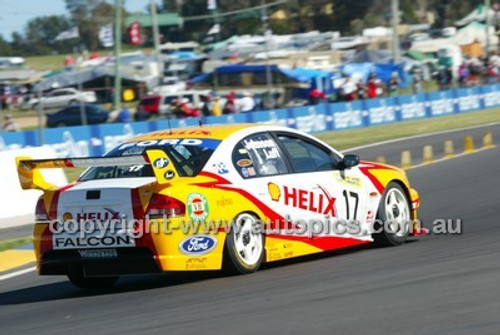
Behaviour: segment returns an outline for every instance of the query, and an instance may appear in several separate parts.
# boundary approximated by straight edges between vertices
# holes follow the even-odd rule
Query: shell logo
[[[62,217],[64,223],[65,222],[66,222],[73,219],[73,215],[71,213],[67,212],[65,212]]]
[[[268,185],[268,191],[270,196],[273,201],[279,201],[281,196],[281,192],[279,186],[271,182],[269,182]]]

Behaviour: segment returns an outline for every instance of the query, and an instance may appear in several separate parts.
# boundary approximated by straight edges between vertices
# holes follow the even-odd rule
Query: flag
[[[79,38],[79,34],[78,27],[73,27],[69,29],[58,34],[56,38],[55,37],[55,41],[59,41],[71,39],[75,38]]]
[[[111,22],[110,24],[105,25],[100,28],[98,36],[100,42],[103,47],[111,47],[114,45],[113,30]]]
[[[135,45],[140,45],[142,41],[141,40],[141,27],[139,22],[133,22],[130,26],[128,30],[128,35],[130,44]]]
[[[220,33],[220,25],[218,22],[217,24],[213,25],[207,33],[207,35],[211,35]]]
[[[217,4],[216,0],[208,0],[207,3],[207,9],[210,10],[216,10],[217,8]]]

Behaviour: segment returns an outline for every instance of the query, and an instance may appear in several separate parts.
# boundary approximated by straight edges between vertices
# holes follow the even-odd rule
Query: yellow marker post
[[[386,161],[385,156],[379,156],[376,158],[376,162],[384,164],[386,164]]]
[[[434,161],[433,152],[433,148],[431,145],[427,145],[423,147],[423,163],[431,163]]]
[[[496,147],[493,142],[493,135],[491,131],[486,133],[485,133],[483,137],[483,148],[487,149]]]
[[[411,152],[408,150],[406,150],[401,153],[401,168],[406,169],[411,168],[412,166]]]
[[[472,136],[466,136],[464,139],[464,153],[470,153],[475,151],[474,142],[474,140]]]
[[[451,158],[455,156],[454,151],[454,145],[452,140],[448,140],[444,142],[444,157],[447,158]]]

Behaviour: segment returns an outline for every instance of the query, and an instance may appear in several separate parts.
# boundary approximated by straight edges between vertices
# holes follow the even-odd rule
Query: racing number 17
[[[354,192],[349,192],[345,190],[344,189],[343,194],[346,205],[346,219],[349,220],[350,218],[350,202],[355,202],[354,203],[354,213],[352,219],[356,220],[357,219],[357,215],[359,199],[358,193]],[[350,199],[354,199],[352,200],[350,201]]]

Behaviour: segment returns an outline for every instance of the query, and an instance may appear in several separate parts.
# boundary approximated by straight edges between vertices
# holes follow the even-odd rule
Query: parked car
[[[187,99],[192,106],[199,109],[203,106],[203,101],[202,97],[205,96],[210,95],[211,91],[209,90],[187,90],[185,91],[175,92],[163,95],[164,98],[160,107],[160,112],[162,112],[162,108],[170,106],[174,100],[179,99]]]
[[[14,107],[23,103],[24,97],[23,93],[24,93],[22,85],[12,85],[4,83],[0,83],[0,101],[2,109],[6,109]]]
[[[97,101],[95,92],[87,92],[81,91],[71,88],[67,88],[63,89],[57,89],[50,92],[39,100],[38,97],[34,97],[28,100],[25,104],[25,108],[30,109],[36,109],[40,101],[45,108],[56,108],[79,103],[80,102],[89,103],[93,103]]]
[[[82,125],[81,113],[79,105],[73,105],[65,108],[55,113],[47,114],[47,119],[46,124],[48,128],[57,127],[73,126]],[[87,118],[87,124],[97,124],[104,123],[108,120],[109,116],[109,112],[101,107],[94,105],[85,105],[84,107]]]
[[[174,100],[178,100],[187,99],[188,104],[194,109],[201,109],[203,103],[202,96],[210,95],[210,90],[188,90],[184,91],[174,92],[168,94],[154,95],[150,95],[145,97],[139,102],[138,109],[144,111],[149,116],[153,115],[166,114],[170,114],[170,108]],[[223,104],[224,100],[221,104]]]

